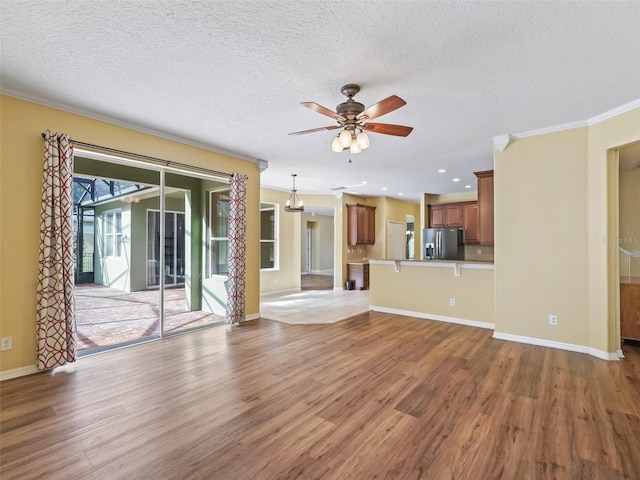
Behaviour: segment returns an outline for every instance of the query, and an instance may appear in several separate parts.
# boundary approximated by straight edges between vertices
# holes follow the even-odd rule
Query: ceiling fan
[[[409,135],[414,128],[406,126],[380,123],[371,123],[370,120],[391,112],[405,105],[405,101],[397,96],[393,95],[365,109],[363,104],[356,102],[353,98],[360,90],[360,86],[355,84],[349,84],[342,87],[341,92],[348,97],[346,101],[337,105],[335,112],[314,102],[300,102],[303,106],[334,119],[338,124],[324,127],[290,133],[289,135],[298,135],[312,133],[327,130],[344,129],[332,142],[332,151],[341,152],[348,148],[351,153],[358,153],[369,146],[369,140],[366,132],[370,132],[405,137]]]

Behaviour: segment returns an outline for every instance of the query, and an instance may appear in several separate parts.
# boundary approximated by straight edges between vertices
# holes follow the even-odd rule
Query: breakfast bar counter
[[[495,303],[494,266],[492,262],[475,261],[419,260],[402,260],[370,259],[370,310],[392,313],[493,329],[495,322]]]

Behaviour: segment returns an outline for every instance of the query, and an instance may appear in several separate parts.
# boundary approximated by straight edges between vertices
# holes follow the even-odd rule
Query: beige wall
[[[626,171],[620,172],[619,185],[619,216],[620,220],[619,227],[620,246],[624,249],[631,252],[640,251],[640,170]],[[631,265],[631,276],[640,276],[640,258],[632,258]],[[628,257],[621,255],[621,275],[626,275],[629,273],[628,264]]]
[[[423,262],[407,262],[401,264],[399,273],[395,271],[395,264],[370,264],[371,276],[375,281],[371,283],[370,305],[392,309],[484,323],[493,324],[495,316],[494,295],[494,271],[490,269],[472,269],[461,267],[459,276],[455,276],[453,267],[428,266]],[[455,299],[455,306],[450,305],[451,298]]]
[[[513,140],[504,151],[494,151],[496,307],[496,332],[580,345],[603,352],[613,353],[619,346],[616,331],[617,245],[606,240],[617,236],[617,163],[607,154],[608,150],[640,139],[640,109],[636,109],[589,126]],[[549,326],[549,314],[558,314],[559,326]]]
[[[80,141],[227,172],[238,172],[248,175],[247,204],[247,244],[246,311],[248,315],[259,313],[259,265],[258,261],[259,225],[259,170],[256,164],[89,118],[2,95],[0,99],[1,146],[0,151],[0,214],[1,218],[0,247],[0,335],[13,337],[13,349],[0,353],[1,371],[31,366],[35,365],[35,345],[36,319],[35,296],[38,270],[40,205],[43,145],[41,133],[48,129],[67,134]]]
[[[295,233],[300,230],[300,214],[296,213],[284,212],[284,206],[289,196],[289,192],[284,192],[268,189],[260,188],[260,201],[277,204],[276,213],[278,228],[278,250],[279,265],[277,270],[260,271],[260,292],[263,293],[283,290],[300,289],[300,277],[298,269],[298,261],[300,254],[300,245],[298,237]]]

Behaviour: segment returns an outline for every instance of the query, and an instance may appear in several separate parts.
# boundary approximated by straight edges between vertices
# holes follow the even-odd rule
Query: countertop
[[[393,264],[396,271],[400,271],[400,266],[411,267],[436,268],[451,268],[454,270],[456,277],[459,274],[460,269],[471,269],[494,270],[494,262],[473,260],[411,260],[375,259],[370,259],[368,263],[383,265]]]
[[[371,259],[370,261],[396,261],[405,262],[433,264],[440,264],[444,263],[449,264],[455,263],[462,264],[477,264],[494,265],[494,261],[470,260],[425,260],[403,259],[396,260],[390,259]],[[346,262],[349,263],[358,263],[356,262]]]

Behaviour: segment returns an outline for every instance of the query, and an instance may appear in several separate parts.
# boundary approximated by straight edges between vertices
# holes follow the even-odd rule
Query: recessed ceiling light
[[[367,184],[367,182],[368,181],[364,180],[360,183],[365,184]]]
[[[471,188],[471,185],[465,185],[465,188]]]
[[[382,190],[385,191],[387,190],[387,187],[382,187]]]
[[[439,168],[438,173],[446,173],[446,170],[444,169],[440,169]]]
[[[398,193],[399,196],[403,196],[403,193]]]
[[[461,180],[459,178],[455,178],[454,177],[453,182],[458,182]]]

